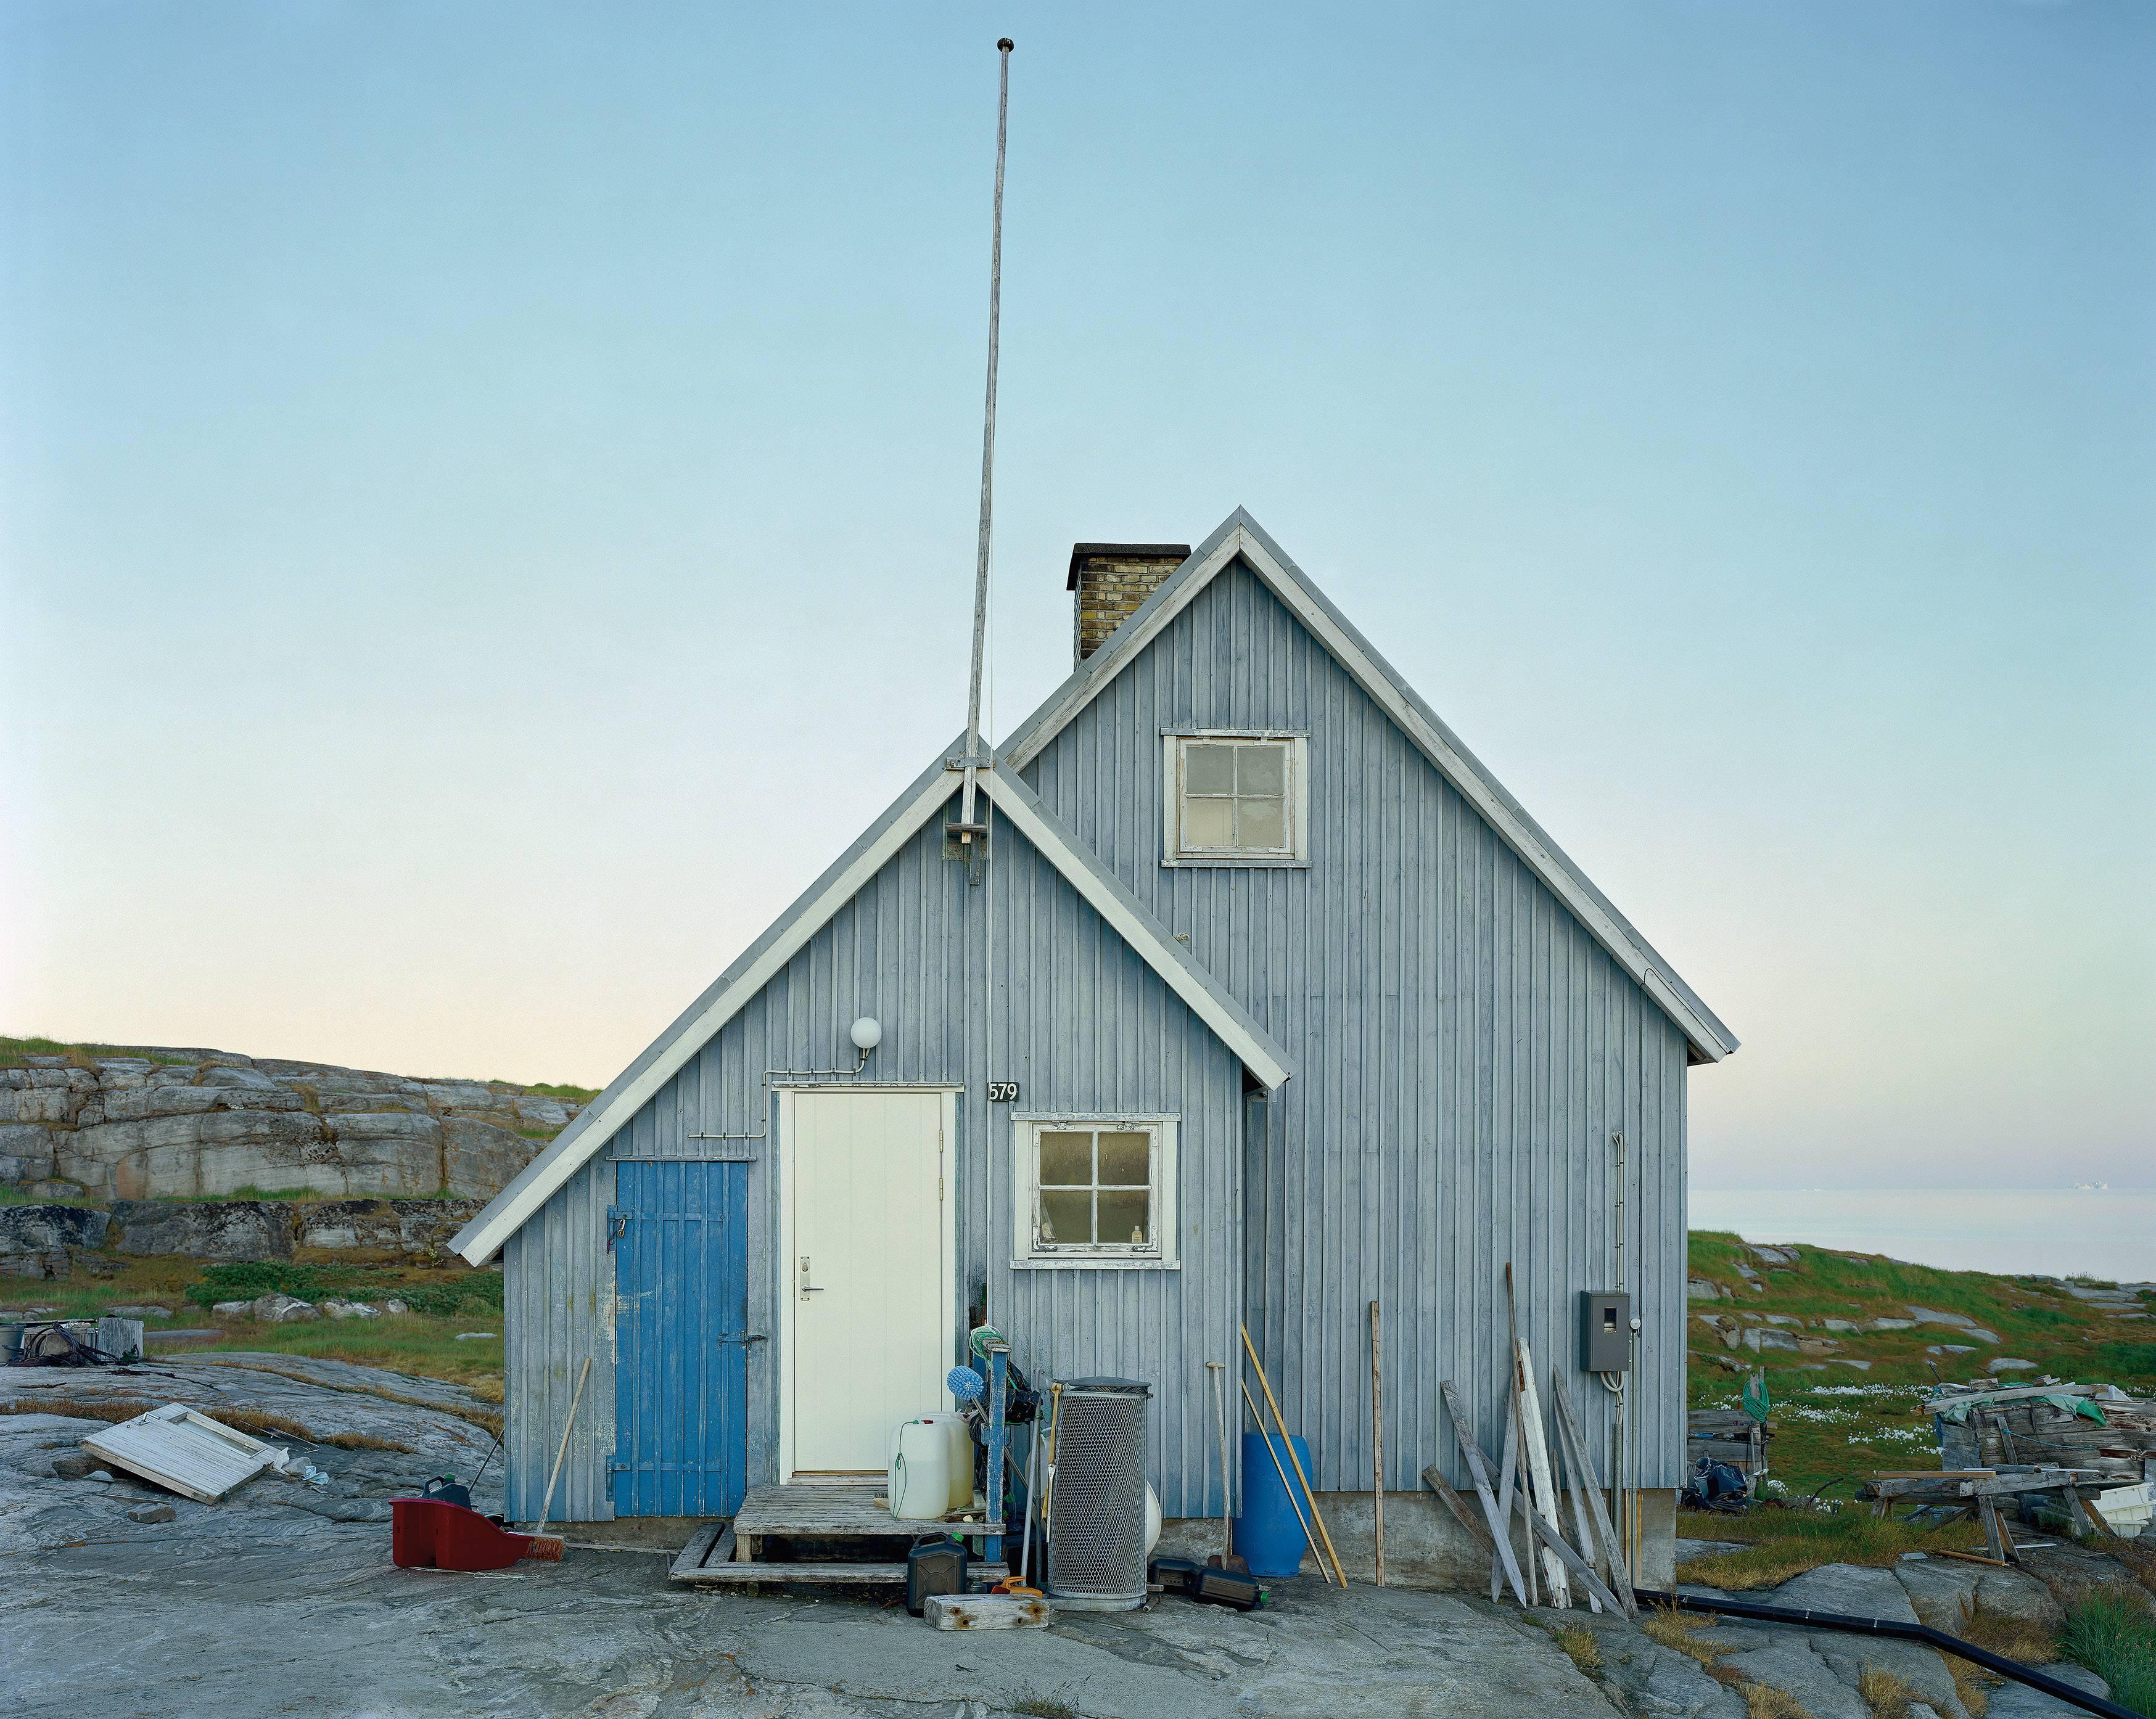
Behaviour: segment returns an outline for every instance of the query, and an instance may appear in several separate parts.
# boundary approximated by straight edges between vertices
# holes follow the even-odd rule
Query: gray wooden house
[[[1737,1048],[1730,1032],[1249,515],[1239,510],[1199,546],[1080,545],[1071,561],[1076,670],[983,770],[984,839],[956,839],[962,741],[955,742],[456,1239],[462,1256],[506,1271],[508,1513],[535,1516],[583,1361],[595,1362],[553,1513],[564,1521],[728,1516],[747,1488],[881,1470],[896,1421],[948,1403],[940,1382],[983,1313],[1035,1379],[1112,1373],[1152,1383],[1151,1479],[1170,1518],[1219,1514],[1218,1434],[1204,1363],[1239,1362],[1245,1322],[1323,1490],[1368,1493],[1373,1472],[1368,1304],[1382,1302],[1388,1490],[1415,1494],[1434,1460],[1464,1485],[1437,1387],[1458,1380],[1496,1450],[1505,1362],[1504,1265],[1513,1265],[1522,1329],[1544,1363],[1576,1367],[1576,1294],[1627,1286],[1641,1322],[1632,1388],[1634,1483],[1667,1500],[1683,1468],[1686,1071]],[[1591,1449],[1608,1452],[1615,1397],[1583,1378],[1574,1390]]]

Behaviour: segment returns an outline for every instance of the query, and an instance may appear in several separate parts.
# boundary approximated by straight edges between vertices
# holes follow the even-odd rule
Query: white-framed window
[[[1014,1118],[1014,1265],[1020,1267],[1173,1267],[1177,1265],[1175,1198],[1176,1118],[1064,1115]]]
[[[1304,736],[1273,731],[1173,731],[1163,735],[1166,793],[1163,863],[1169,865],[1301,865],[1307,863],[1307,741]]]

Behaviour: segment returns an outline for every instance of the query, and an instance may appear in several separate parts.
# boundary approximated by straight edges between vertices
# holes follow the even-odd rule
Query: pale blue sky
[[[997,546],[997,726],[1010,727],[1069,668],[1063,562],[1074,538],[1196,539],[1248,505],[1746,1039],[1737,1059],[1692,1077],[1694,1178],[1703,1185],[2153,1182],[2152,774],[2156,344],[2156,13],[2139,4],[1491,5],[1423,9],[798,7],[43,3],[0,12],[0,1029],[224,1046],[429,1072],[603,1081],[701,988],[960,726],[975,511],[997,33],[1015,36]]]

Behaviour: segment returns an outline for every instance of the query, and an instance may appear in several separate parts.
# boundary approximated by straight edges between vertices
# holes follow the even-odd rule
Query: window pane
[[[1286,801],[1276,799],[1236,801],[1238,811],[1238,847],[1248,849],[1281,850],[1286,846]]]
[[[1242,796],[1282,797],[1286,793],[1286,747],[1276,743],[1242,745],[1236,748],[1237,793]]]
[[[1099,1182],[1101,1186],[1144,1186],[1149,1183],[1149,1135],[1145,1131],[1103,1131],[1099,1135]]]
[[[1088,1186],[1092,1183],[1091,1135],[1086,1131],[1044,1131],[1040,1135],[1038,1180],[1042,1186]]]
[[[1092,1193],[1085,1190],[1044,1190],[1040,1196],[1040,1240],[1067,1244],[1090,1244],[1093,1239],[1091,1220]]]
[[[1152,1225],[1150,1193],[1135,1189],[1124,1191],[1103,1191],[1098,1195],[1100,1238],[1103,1243],[1122,1245],[1153,1245],[1156,1241]]]
[[[1190,794],[1228,794],[1234,792],[1233,761],[1235,747],[1220,744],[1192,744],[1186,748],[1184,757],[1184,793]]]
[[[1233,845],[1233,816],[1235,802],[1229,799],[1190,799],[1185,803],[1183,844],[1189,849],[1226,848]]]

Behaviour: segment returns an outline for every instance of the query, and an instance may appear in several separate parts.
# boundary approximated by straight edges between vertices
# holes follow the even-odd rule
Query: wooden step
[[[905,1562],[853,1562],[827,1561],[797,1562],[741,1561],[736,1556],[739,1542],[732,1527],[713,1522],[700,1528],[674,1561],[668,1573],[671,1581],[693,1585],[732,1587],[788,1584],[842,1586],[903,1586],[906,1577]],[[1008,1572],[1004,1564],[973,1564],[970,1574],[988,1584],[1003,1578]]]
[[[733,1520],[734,1532],[751,1542],[773,1537],[837,1538],[895,1537],[909,1538],[930,1532],[959,1537],[983,1537],[999,1531],[982,1521],[895,1519],[884,1501],[885,1485],[880,1480],[863,1483],[795,1484],[750,1488]]]

